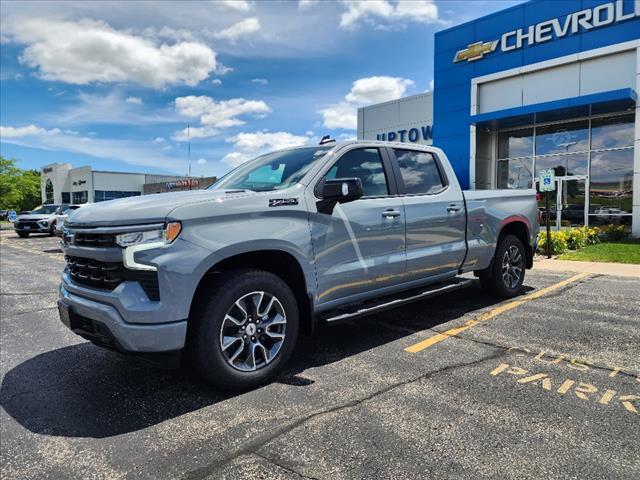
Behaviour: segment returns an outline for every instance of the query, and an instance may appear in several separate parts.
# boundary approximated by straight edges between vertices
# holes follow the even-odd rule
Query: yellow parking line
[[[532,300],[539,298],[547,294],[590,275],[590,273],[585,272],[573,276],[569,278],[516,300],[497,307],[476,317],[468,321],[462,326],[450,329],[442,333],[439,333],[429,338],[408,347],[404,350],[410,353],[416,353],[436,344],[450,337],[455,336],[479,323],[484,322],[501,314]]]

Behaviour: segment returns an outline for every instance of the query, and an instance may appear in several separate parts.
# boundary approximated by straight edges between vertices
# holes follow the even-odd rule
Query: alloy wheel
[[[281,303],[276,296],[264,291],[256,291],[247,294],[236,300],[228,310],[223,320],[220,335],[220,344],[224,357],[233,368],[245,372],[254,371],[265,367],[275,359],[284,343],[286,328],[286,313]]]
[[[524,266],[523,257],[518,247],[512,244],[504,253],[502,261],[502,277],[505,284],[508,288],[512,289],[517,287],[521,280]]]

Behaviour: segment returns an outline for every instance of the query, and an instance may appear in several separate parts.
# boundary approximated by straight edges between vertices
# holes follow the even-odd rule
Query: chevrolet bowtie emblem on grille
[[[490,42],[478,42],[467,45],[469,46],[466,49],[458,51],[454,58],[454,62],[460,62],[465,60],[469,61],[474,61],[483,58],[484,55],[492,52],[497,48],[498,40]]]

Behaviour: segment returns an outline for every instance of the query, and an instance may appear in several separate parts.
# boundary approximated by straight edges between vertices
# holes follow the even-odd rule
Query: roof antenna
[[[324,145],[330,143],[335,143],[335,139],[331,139],[330,136],[331,135],[324,135],[321,140],[320,139],[319,145]]]

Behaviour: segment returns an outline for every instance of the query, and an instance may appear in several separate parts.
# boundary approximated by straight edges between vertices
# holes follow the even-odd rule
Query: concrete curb
[[[598,274],[620,276],[636,278],[640,278],[640,265],[634,264],[609,263],[601,262],[596,262],[574,261],[541,258],[535,258],[533,268],[535,270],[541,270],[563,272],[582,272]]]

